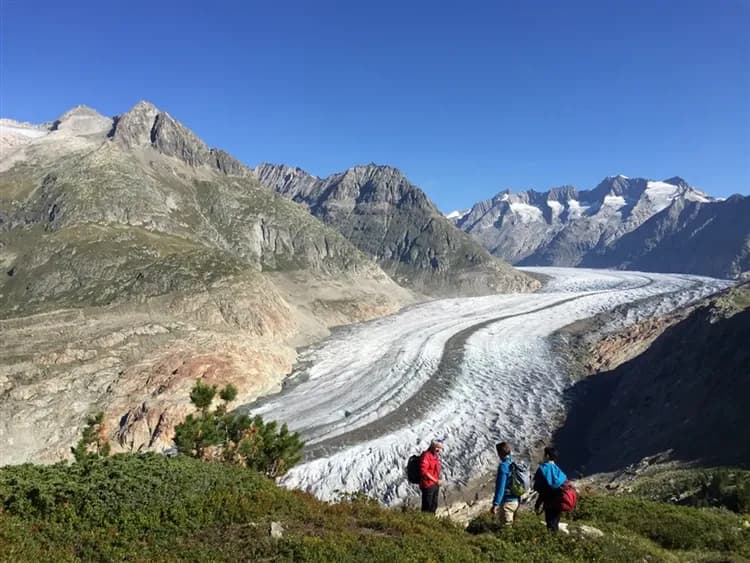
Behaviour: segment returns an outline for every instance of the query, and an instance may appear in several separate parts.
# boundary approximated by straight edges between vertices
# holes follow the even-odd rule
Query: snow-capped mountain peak
[[[455,210],[445,215],[446,218],[453,221],[457,221],[459,220],[467,214],[470,210]]]
[[[489,200],[477,203],[466,213],[453,219],[458,226],[475,237],[491,252],[511,262],[526,265],[577,265],[588,252],[599,252],[677,202],[709,203],[717,201],[677,176],[661,181],[619,175],[605,177],[594,189],[578,191],[574,186],[563,186],[542,192],[531,190],[516,192],[504,190]]]

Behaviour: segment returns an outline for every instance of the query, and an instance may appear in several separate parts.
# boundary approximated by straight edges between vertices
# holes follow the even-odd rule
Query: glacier
[[[732,285],[730,281],[687,275],[564,268],[523,268],[549,277],[544,289],[536,293],[436,300],[407,308],[395,315],[335,330],[327,340],[300,352],[299,363],[281,391],[239,410],[284,422],[306,440],[305,459],[280,481],[284,486],[306,490],[327,501],[344,493],[363,492],[391,506],[419,493],[417,488],[407,482],[404,472],[407,457],[424,449],[432,438],[444,438],[443,467],[448,487],[460,488],[490,471],[497,464],[493,444],[506,439],[523,458],[534,445],[549,438],[564,413],[563,393],[571,383],[562,351],[554,349],[553,333],[574,321],[613,311],[612,328],[622,327],[651,316],[665,313]]]

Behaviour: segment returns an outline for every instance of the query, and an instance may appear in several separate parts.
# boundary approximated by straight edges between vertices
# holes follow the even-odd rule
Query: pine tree
[[[81,437],[76,446],[71,448],[76,463],[85,463],[90,460],[100,457],[107,457],[110,452],[110,445],[102,436],[104,416],[104,412],[100,412],[87,418],[87,422]]]
[[[228,403],[236,398],[237,390],[230,384],[221,389],[218,396],[224,401],[211,412],[209,408],[216,394],[216,387],[207,385],[197,381],[192,390],[190,397],[198,412],[187,416],[184,422],[175,428],[175,444],[179,452],[202,459],[206,457],[208,448],[212,446],[216,448],[224,461],[244,465],[274,478],[284,474],[290,468],[301,460],[301,452],[303,444],[297,433],[290,433],[285,423],[279,429],[275,420],[265,423],[259,415],[251,419],[246,415],[237,415],[228,413]]]

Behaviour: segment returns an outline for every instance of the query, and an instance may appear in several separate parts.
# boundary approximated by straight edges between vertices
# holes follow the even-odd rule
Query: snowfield
[[[292,430],[300,432],[307,444],[304,462],[285,475],[283,485],[307,490],[324,499],[334,499],[341,492],[365,492],[388,504],[396,504],[419,491],[404,478],[407,457],[424,449],[432,437],[446,438],[443,463],[448,486],[464,485],[495,467],[494,442],[507,439],[522,458],[533,444],[549,437],[563,411],[562,393],[570,383],[561,354],[552,348],[551,334],[569,323],[615,309],[627,311],[613,320],[613,327],[623,326],[652,315],[663,313],[727,287],[731,282],[695,276],[560,268],[526,268],[552,277],[543,291],[533,294],[515,294],[440,300],[414,306],[392,316],[338,330],[327,340],[302,352],[298,366],[282,392],[243,408],[251,413],[286,422]]]

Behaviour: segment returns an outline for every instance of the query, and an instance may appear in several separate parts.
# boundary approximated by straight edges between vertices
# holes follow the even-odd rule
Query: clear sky
[[[356,0],[258,1],[0,0],[0,115],[35,122],[50,120],[76,104],[87,104],[108,115],[122,113],[141,99],[148,99],[189,126],[210,145],[224,148],[248,164],[266,161],[296,165],[321,176],[361,163],[374,162],[398,166],[445,211],[466,207],[507,187],[544,189],[566,183],[589,189],[607,175],[621,174],[662,179],[676,174],[713,194],[750,193],[750,0],[523,0],[491,2]]]

